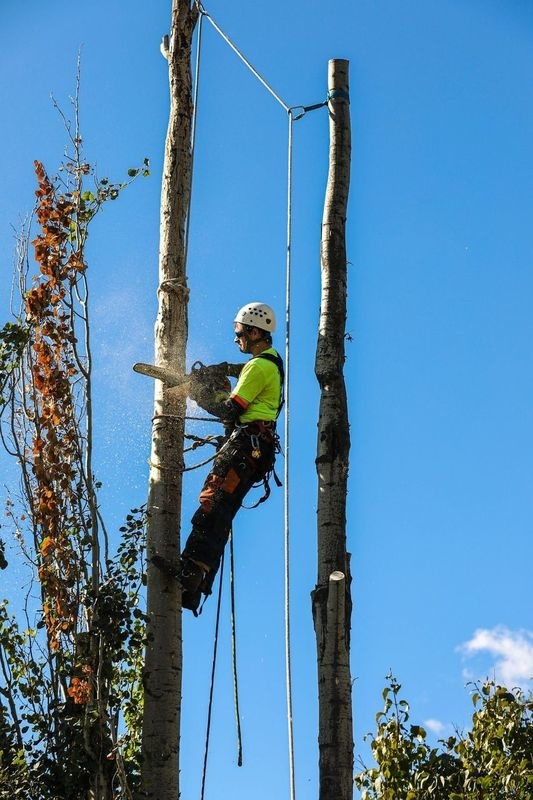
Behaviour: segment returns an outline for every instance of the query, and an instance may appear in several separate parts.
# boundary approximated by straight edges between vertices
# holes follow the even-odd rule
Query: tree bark
[[[347,271],[345,228],[349,186],[351,146],[348,83],[348,60],[331,60],[328,75],[330,134],[329,171],[322,226],[321,253],[321,305],[315,371],[321,389],[316,463],[318,479],[318,580],[313,595],[313,614],[317,643],[319,700],[319,800],[346,800],[353,797],[353,735],[349,643],[351,611],[349,555],[346,550],[346,500],[350,441],[347,402],[344,378]]]
[[[189,0],[173,0],[170,35],[162,51],[168,61],[170,88],[170,114],[165,146],[161,196],[158,311],[155,327],[155,364],[184,375],[187,332],[186,222],[189,211],[192,165],[191,142],[192,107],[191,44],[198,13],[197,6],[190,7]],[[179,795],[179,737],[182,665],[180,592],[176,583],[149,563],[147,582],[147,642],[145,658],[142,752],[142,790],[145,797],[160,800],[176,800]],[[149,482],[147,551],[149,559],[156,552],[173,561],[177,558],[180,546],[180,529],[185,401],[173,401],[166,397],[161,383],[156,381]]]

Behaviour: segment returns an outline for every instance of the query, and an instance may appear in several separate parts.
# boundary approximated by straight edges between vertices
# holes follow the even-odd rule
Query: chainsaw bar
[[[133,365],[133,370],[138,373],[160,380],[169,387],[179,386],[185,383],[189,380],[189,376],[181,376],[181,377],[169,369],[146,363],[138,362]]]

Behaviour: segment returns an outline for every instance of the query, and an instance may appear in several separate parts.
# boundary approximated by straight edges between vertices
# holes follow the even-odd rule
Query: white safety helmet
[[[274,332],[276,327],[276,321],[274,312],[271,307],[263,303],[257,302],[251,302],[242,307],[237,313],[233,323],[239,323],[244,325],[253,326],[269,332]]]

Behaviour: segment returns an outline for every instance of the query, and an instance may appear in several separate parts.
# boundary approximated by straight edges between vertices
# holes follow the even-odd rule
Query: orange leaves
[[[90,679],[92,672],[91,668],[88,666],[83,666],[82,671],[85,676],[81,677],[74,676],[71,680],[71,685],[67,690],[68,694],[73,700],[76,705],[87,705],[91,698],[91,688]]]
[[[71,685],[67,690],[68,694],[73,700],[75,704],[82,705],[86,705],[90,698],[90,688],[88,680],[84,678],[73,677],[72,680]]]
[[[55,543],[53,539],[48,536],[43,539],[40,546],[40,550],[42,555],[45,559],[50,556],[54,552],[55,548]]]
[[[71,253],[67,261],[67,265],[70,270],[81,271],[85,270],[86,266],[81,255],[80,250],[75,252]]]
[[[43,166],[42,162],[38,161],[39,160],[34,160],[34,166],[36,174],[39,184],[46,178],[46,173]],[[36,193],[38,196],[38,189]]]
[[[26,313],[33,327],[33,340],[31,353],[32,397],[35,409],[35,431],[29,455],[36,484],[34,493],[33,514],[35,523],[41,534],[38,575],[45,595],[43,611],[50,647],[54,652],[59,649],[61,636],[70,633],[75,629],[79,599],[76,586],[81,575],[72,535],[76,529],[74,508],[78,505],[77,486],[80,480],[79,456],[82,449],[74,410],[73,379],[78,375],[73,350],[75,339],[70,302],[71,288],[85,268],[82,251],[73,244],[79,198],[79,192],[60,194],[40,162],[35,161],[35,170],[38,182],[36,214],[41,230],[32,243],[41,274],[26,295]],[[83,697],[85,686],[82,680],[72,688],[77,697]]]
[[[86,268],[79,249],[68,252],[72,245],[73,233],[76,229],[76,217],[79,211],[79,192],[57,195],[56,188],[47,175],[42,164],[36,160],[35,167],[38,183],[36,194],[38,202],[36,214],[42,232],[32,241],[36,260],[39,264],[41,273],[49,279],[52,285],[57,281],[69,280],[74,283],[76,274]],[[51,299],[51,303],[58,302],[57,298]]]
[[[61,554],[55,540],[51,537],[46,537],[41,544],[41,552],[45,545],[47,563],[42,563],[38,570],[38,577],[48,599],[43,602],[43,616],[48,635],[49,646],[53,653],[60,649],[61,635],[67,635],[75,629],[77,603],[64,577],[60,575],[58,564]]]
[[[47,284],[41,284],[31,289],[26,296],[26,312],[31,322],[36,322],[46,315],[51,299],[51,287]]]
[[[37,457],[39,456],[42,450],[45,443],[43,439],[39,437],[35,438],[34,438],[32,451],[34,456]]]

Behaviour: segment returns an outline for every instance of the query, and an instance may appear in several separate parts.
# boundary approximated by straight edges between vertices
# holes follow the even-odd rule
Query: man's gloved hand
[[[228,393],[231,391],[231,385],[227,376],[227,370],[228,364],[224,362],[214,365],[204,365],[198,361],[192,365],[190,376],[190,385],[194,392],[199,387],[202,389],[207,388],[213,391],[220,391]]]
[[[217,375],[226,377],[228,376],[238,378],[244,366],[244,363],[233,363],[223,362],[213,365],[204,365],[198,361],[192,366],[191,372],[199,371],[201,374],[205,374],[209,380],[209,375],[217,376]]]
[[[220,404],[225,402],[228,398],[231,387],[226,370],[228,366],[226,362],[215,365],[206,366],[196,361],[191,369],[188,394],[192,400],[209,413],[219,416]]]

